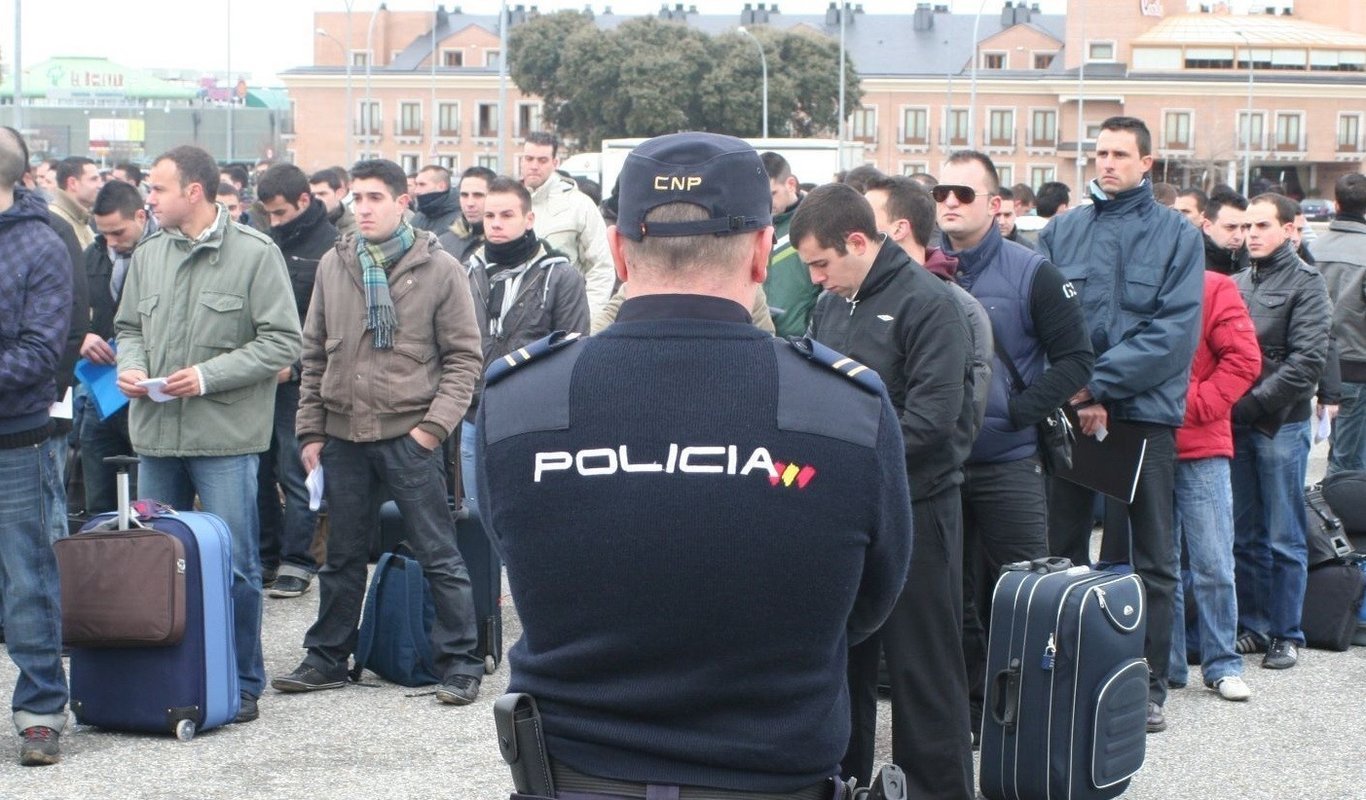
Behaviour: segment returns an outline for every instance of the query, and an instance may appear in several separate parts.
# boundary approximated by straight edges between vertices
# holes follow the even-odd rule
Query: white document
[[[1099,425],[1093,433],[1094,438],[1099,442],[1103,442],[1108,436],[1108,429],[1103,425]]]
[[[51,406],[49,412],[51,417],[69,420],[73,419],[73,391],[71,387],[68,387],[62,399]]]
[[[322,465],[320,463],[311,470],[306,478],[306,484],[309,494],[309,508],[313,511],[319,511],[323,497],[324,485],[324,477]]]
[[[167,378],[151,378],[142,381],[138,381],[137,385],[144,388],[148,391],[148,398],[155,402],[160,403],[178,399],[163,390],[167,383]]]
[[[1315,427],[1314,442],[1317,443],[1324,441],[1330,438],[1332,429],[1332,418],[1326,413],[1321,413],[1317,420]]]

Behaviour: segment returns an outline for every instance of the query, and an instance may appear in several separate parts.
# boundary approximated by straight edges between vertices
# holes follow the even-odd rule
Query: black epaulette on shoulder
[[[808,360],[831,370],[839,374],[866,391],[876,394],[884,390],[883,381],[874,370],[808,337],[790,337],[786,341],[796,351]]]
[[[582,334],[577,332],[556,331],[547,337],[529,344],[492,362],[486,367],[485,382],[486,386],[490,386],[517,369],[535,360],[544,358],[556,351],[563,350],[582,340]]]

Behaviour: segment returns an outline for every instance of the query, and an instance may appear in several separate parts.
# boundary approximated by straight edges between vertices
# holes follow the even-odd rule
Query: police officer
[[[608,229],[617,275],[632,287],[615,323],[590,339],[560,333],[491,364],[477,426],[479,483],[485,525],[504,555],[525,636],[510,650],[510,692],[530,694],[539,705],[553,786],[537,794],[580,798],[699,796],[697,790],[827,800],[846,796],[835,777],[849,737],[850,715],[845,675],[847,646],[876,631],[896,601],[907,570],[912,537],[901,429],[881,382],[873,372],[818,345],[777,340],[754,326],[747,310],[764,278],[772,240],[770,191],[759,155],[741,140],[715,134],[683,133],[651,139],[629,154],[621,174],[619,226]]]

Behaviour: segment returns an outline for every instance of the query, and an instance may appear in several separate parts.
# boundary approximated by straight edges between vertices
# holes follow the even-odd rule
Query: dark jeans
[[[850,649],[848,670],[852,719],[851,742],[840,767],[843,777],[857,777],[861,786],[869,783],[873,766],[876,732],[878,663],[880,650],[885,652],[892,697],[892,761],[907,773],[908,798],[951,798],[958,800],[973,797],[973,769],[967,691],[961,643],[962,611],[962,511],[959,489],[955,487],[913,503],[914,540],[909,574],[895,608],[878,633]]]
[[[409,531],[408,543],[422,567],[435,603],[436,618],[431,634],[437,669],[446,679],[457,675],[484,676],[483,659],[477,655],[477,628],[469,573],[456,545],[454,521],[450,513],[440,451],[427,451],[408,434],[388,440],[363,444],[329,437],[321,453],[330,526],[326,563],[319,573],[319,615],[303,641],[308,653],[304,662],[331,677],[341,677],[356,646],[357,628],[364,600],[370,536],[379,524],[377,496],[385,488],[396,502]]]
[[[310,577],[316,570],[316,563],[309,552],[318,514],[309,509],[306,476],[299,454],[299,447],[295,434],[295,421],[299,399],[299,383],[277,384],[274,422],[270,449],[261,455],[258,477],[258,506],[260,521],[260,558],[263,569],[292,568],[297,577]],[[283,508],[276,488],[277,482],[284,496]]]
[[[117,510],[116,468],[104,462],[104,458],[114,456],[133,456],[134,452],[128,432],[128,407],[101,421],[92,403],[86,409],[79,427],[80,453],[85,492],[85,509],[88,515]],[[130,499],[137,499],[134,470],[130,470]]]
[[[1046,557],[1048,553],[1046,480],[1038,456],[1024,459],[1001,463],[969,465],[964,468],[965,480],[961,488],[963,515],[963,650],[968,683],[972,730],[980,729],[985,687],[985,669],[992,596],[1002,565]]]
[[[1145,655],[1150,667],[1150,699],[1159,704],[1165,703],[1171,640],[1174,594],[1179,578],[1179,555],[1175,547],[1173,530],[1175,471],[1175,440],[1173,427],[1131,422],[1143,429],[1147,440],[1146,452],[1133,502],[1127,507],[1131,536],[1130,549],[1133,568],[1144,582],[1148,613],[1145,641]],[[1048,504],[1050,549],[1053,555],[1066,557],[1078,564],[1089,564],[1095,491],[1061,479],[1052,479]]]

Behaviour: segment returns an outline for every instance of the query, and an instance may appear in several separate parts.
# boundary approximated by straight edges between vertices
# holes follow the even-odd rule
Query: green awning
[[[199,94],[195,87],[179,85],[153,76],[143,71],[117,64],[105,58],[56,57],[24,69],[23,96],[27,98],[45,98],[51,100],[125,99],[130,101],[147,100],[191,100]]]

